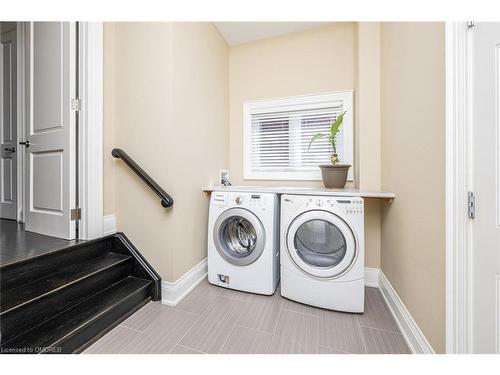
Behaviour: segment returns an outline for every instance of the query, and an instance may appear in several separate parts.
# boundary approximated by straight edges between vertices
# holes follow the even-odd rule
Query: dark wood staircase
[[[161,300],[161,280],[159,276],[122,232],[106,237],[81,243],[56,251],[0,267],[0,353],[76,353],[83,350],[142,306],[152,300],[156,301]]]

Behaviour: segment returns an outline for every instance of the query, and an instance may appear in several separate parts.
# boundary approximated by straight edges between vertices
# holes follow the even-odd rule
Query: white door
[[[76,75],[75,58],[75,23],[65,22],[35,22],[30,25],[29,39],[30,101],[25,141],[30,144],[22,146],[26,155],[25,181],[26,187],[25,208],[26,230],[62,238],[75,239],[75,221],[71,220],[70,210],[75,207],[75,171],[76,167],[75,156],[75,113],[71,108],[71,100],[75,95],[75,79]]]
[[[472,298],[473,312],[472,321],[473,353],[500,353],[500,126],[500,23],[476,23],[473,32],[473,75],[472,80],[473,90],[473,187],[476,198],[476,214],[473,223],[473,236],[472,265],[473,275]]]
[[[17,135],[17,75],[16,64],[17,54],[16,29],[1,34],[0,49],[0,145],[0,218],[16,220],[17,216]]]

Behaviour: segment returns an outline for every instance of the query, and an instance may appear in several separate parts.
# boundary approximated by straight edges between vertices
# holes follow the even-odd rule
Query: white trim
[[[168,305],[175,306],[194,289],[207,275],[208,269],[207,259],[206,258],[198,264],[176,281],[174,282],[170,282],[162,281],[162,303]]]
[[[79,201],[81,209],[81,219],[79,223],[79,239],[90,239],[97,238],[103,235],[103,124],[103,26],[101,22],[79,22],[79,37],[80,56],[79,65],[80,84],[79,91],[81,106],[79,114]]]
[[[496,305],[495,303],[496,311],[496,316],[497,318],[495,324],[496,322],[496,354],[500,354],[500,276],[498,273],[496,276]]]
[[[114,214],[110,215],[103,216],[102,223],[102,227],[103,231],[102,235],[104,236],[116,233],[116,218]]]
[[[20,222],[24,222],[23,212],[25,195],[24,194],[25,189],[24,182],[24,170],[25,154],[19,146],[19,141],[24,140],[25,136],[26,112],[25,108],[28,98],[26,95],[27,69],[26,59],[27,57],[27,48],[29,48],[28,34],[29,30],[29,22],[16,22],[16,83],[17,87],[16,108],[17,113],[16,115],[17,121],[16,126],[17,130],[16,135],[16,157],[17,167],[16,171],[17,193],[16,221]]]
[[[21,140],[25,139],[26,112],[27,108],[26,107],[27,99],[25,87],[27,80],[26,62],[27,50],[27,38],[29,23],[25,22],[17,22],[16,28],[17,30],[17,143]],[[25,159],[25,152],[20,152],[19,148],[20,148],[18,143],[15,148],[18,149],[17,156],[17,222],[24,222],[24,212],[25,186],[24,181]]]
[[[416,354],[435,354],[434,350],[402,301],[382,271],[379,272],[379,287],[382,294],[398,325],[400,330],[406,341],[411,351]]]
[[[379,286],[379,277],[380,269],[378,268],[373,268],[365,267],[364,277],[365,279],[365,286],[370,287],[374,287],[378,288]]]
[[[497,319],[495,323],[496,325],[496,337],[495,341],[496,347],[496,354],[500,354],[500,276],[498,273],[496,276],[496,302],[495,304],[496,314]]]
[[[471,173],[470,130],[471,118],[470,51],[471,33],[465,22],[446,23],[446,350],[446,353],[471,353],[471,319],[472,315],[471,294],[471,268],[472,262],[470,256],[471,242],[471,223],[467,216],[467,193],[471,185],[469,177]]]
[[[322,108],[336,101],[342,101],[345,112],[344,123],[351,125],[343,127],[343,136],[344,158],[341,162],[352,165],[348,173],[348,181],[354,181],[354,152],[353,90],[337,91],[325,92],[316,94],[304,95],[243,102],[243,148],[244,180],[290,180],[319,181],[322,179],[320,170],[312,171],[262,172],[253,172],[251,169],[251,156],[246,157],[250,154],[251,146],[251,114],[256,113],[276,112],[315,108]]]

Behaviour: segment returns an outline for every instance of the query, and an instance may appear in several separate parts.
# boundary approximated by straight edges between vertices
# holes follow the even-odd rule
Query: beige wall
[[[105,40],[105,102],[104,163],[105,185],[105,214],[116,213],[118,230],[125,232],[166,281],[174,281],[206,257],[208,199],[201,191],[202,186],[217,181],[219,169],[228,167],[228,50],[225,42],[212,23],[107,23],[104,30]],[[121,161],[112,159],[109,151],[114,147],[121,147],[141,165],[176,201],[171,211],[162,208],[158,199]]]
[[[392,204],[383,205],[381,220],[381,268],[436,351],[444,353],[445,347],[445,148],[445,40],[443,23],[383,23],[381,29],[381,179],[383,189],[396,192],[397,197]]]
[[[185,24],[167,23],[115,23],[105,25],[105,95],[104,118],[105,213],[117,215],[118,229],[125,232],[166,280],[173,282],[206,256],[206,226],[208,199],[199,192],[201,187],[217,180],[219,168],[230,168],[232,184],[321,186],[321,182],[243,180],[243,140],[242,101],[347,89],[355,89],[355,186],[365,189],[382,189],[395,192],[398,196],[391,204],[370,200],[366,201],[366,266],[381,267],[436,351],[444,351],[445,272],[444,267],[444,24],[344,23],[228,48],[214,26],[208,23]],[[109,153],[113,147],[122,147],[142,165],[175,199],[175,206],[171,211],[160,208],[159,201],[120,161],[112,159]]]
[[[357,102],[362,102],[365,109],[354,116],[363,120],[355,120],[355,185],[371,189],[380,188],[379,171],[380,153],[378,140],[379,134],[379,64],[379,23],[362,23],[359,28],[356,23],[338,23],[334,25],[257,41],[230,48],[230,101],[229,112],[230,152],[229,156],[231,182],[236,185],[301,186],[323,186],[321,181],[284,181],[244,180],[243,175],[243,122],[242,105],[244,101],[282,97],[330,91],[354,89],[356,94],[355,107],[360,107]],[[365,219],[367,224],[366,243],[366,266],[379,268],[380,248],[379,210],[378,202],[369,200],[367,204]],[[358,153],[361,144],[363,144],[363,153]],[[362,96],[357,95],[358,90]]]
[[[357,24],[356,57],[357,68],[356,72],[355,113],[355,145],[356,187],[367,190],[380,190],[381,186],[380,177],[380,40],[380,23],[372,22],[361,22]],[[376,199],[365,199],[365,266],[379,268],[380,264],[380,202]]]
[[[229,52],[230,64],[230,110],[229,115],[230,123],[230,174],[231,182],[236,185],[253,185],[322,186],[322,181],[281,181],[243,180],[243,125],[242,102],[249,100],[256,100],[316,93],[327,91],[355,89],[356,59],[356,28],[354,23],[340,23],[334,25],[262,40],[232,47]]]

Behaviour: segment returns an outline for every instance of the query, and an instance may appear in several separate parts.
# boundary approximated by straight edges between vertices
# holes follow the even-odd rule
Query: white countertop
[[[251,186],[213,186],[209,187],[204,187],[203,191],[207,193],[214,191],[248,192],[263,193],[289,194],[304,195],[316,195],[333,196],[356,197],[386,199],[391,201],[396,197],[395,193],[379,191],[369,191],[357,189],[335,189],[317,188],[295,187],[273,187]]]

